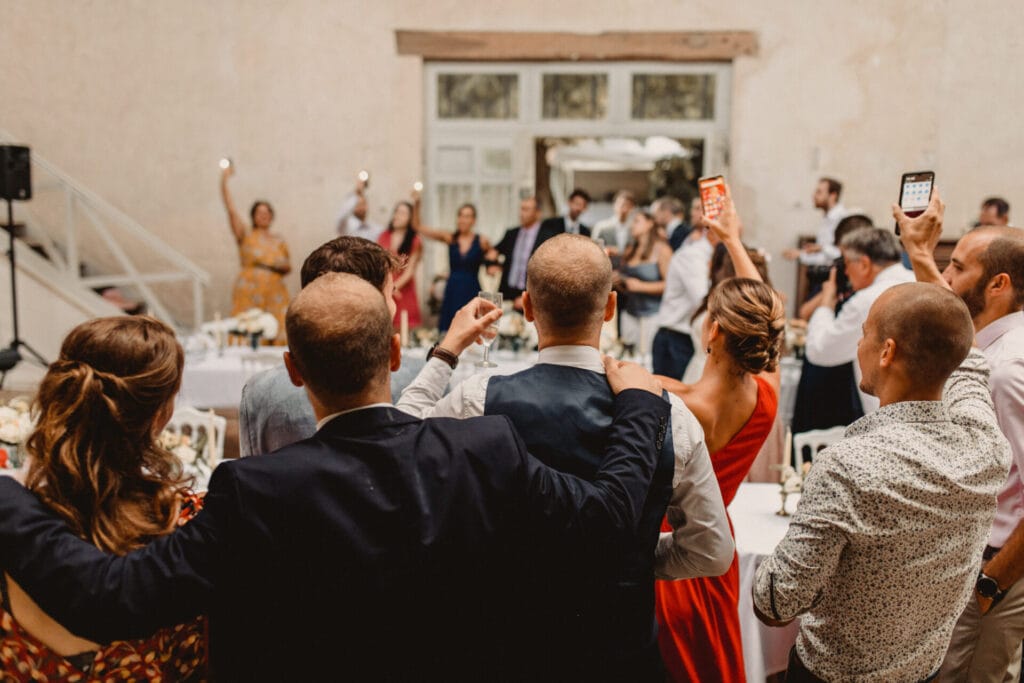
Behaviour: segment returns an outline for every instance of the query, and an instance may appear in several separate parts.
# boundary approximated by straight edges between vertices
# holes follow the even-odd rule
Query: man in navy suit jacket
[[[220,680],[542,680],[565,665],[532,660],[531,625],[545,618],[541,602],[529,599],[544,587],[524,580],[524,568],[547,562],[557,574],[573,568],[583,575],[630,543],[647,493],[670,413],[657,381],[641,369],[607,360],[610,385],[618,392],[605,460],[591,482],[553,471],[531,457],[506,417],[484,417],[471,420],[418,420],[390,406],[389,371],[400,363],[400,345],[380,290],[352,275],[328,273],[304,288],[292,303],[286,320],[290,349],[285,361],[293,378],[304,383],[319,423],[316,435],[267,456],[224,462],[214,472],[203,511],[187,525],[124,557],[109,556],[73,534],[46,506],[12,480],[0,477],[0,564],[45,610],[75,633],[100,642],[149,634],[157,628],[208,613],[212,672]],[[493,310],[480,320],[486,326],[500,315]]]
[[[519,210],[520,226],[508,229],[501,240],[489,253],[492,260],[488,272],[493,274],[495,268],[501,267],[501,276],[499,288],[504,300],[511,302],[517,310],[522,311],[522,293],[525,289],[527,263],[532,255],[543,242],[559,233],[551,226],[546,227],[541,224],[539,206],[535,197],[529,197],[521,200]],[[500,267],[493,261],[496,253],[503,258]]]
[[[565,216],[557,216],[544,220],[541,225],[542,229],[546,229],[556,235],[564,233],[577,234],[587,237],[591,237],[591,229],[580,222],[580,217],[586,210],[590,201],[590,195],[584,190],[576,187],[568,197],[568,210]]]

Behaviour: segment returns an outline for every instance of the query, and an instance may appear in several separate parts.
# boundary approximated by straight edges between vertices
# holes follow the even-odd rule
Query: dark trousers
[[[800,659],[794,646],[790,651],[785,679],[785,683],[828,683],[823,679],[819,678],[805,667]],[[939,672],[937,671],[924,679],[921,683],[929,683],[936,680]]]
[[[694,347],[690,335],[660,327],[653,340],[652,347],[652,365],[654,373],[680,380],[694,354]]]

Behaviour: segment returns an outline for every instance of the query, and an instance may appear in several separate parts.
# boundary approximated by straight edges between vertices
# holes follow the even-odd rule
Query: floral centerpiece
[[[254,350],[258,347],[261,338],[272,340],[276,338],[279,332],[279,327],[276,317],[258,308],[251,308],[236,316],[232,334],[248,338]]]
[[[805,352],[807,329],[807,322],[799,319],[791,319],[787,321],[785,331],[785,347],[792,350],[796,358],[800,359],[804,358]]]
[[[804,462],[799,473],[790,464],[782,465],[772,465],[773,469],[780,470],[780,493],[782,500],[780,510],[775,513],[781,516],[787,516],[790,514],[786,509],[786,500],[789,495],[802,492],[804,480],[811,467],[811,462]]]
[[[514,310],[510,310],[505,312],[498,322],[498,333],[502,342],[513,350],[517,352],[522,348],[530,349],[537,345],[537,336],[535,326],[526,320],[522,313]]]
[[[161,447],[171,452],[181,462],[183,471],[188,476],[194,477],[196,488],[200,489],[204,488],[212,473],[212,468],[205,457],[207,438],[206,434],[202,432],[196,437],[194,445],[192,438],[188,435],[164,430],[158,438],[158,442]]]
[[[11,400],[5,405],[0,406],[0,468],[6,468],[19,469],[24,463],[25,449],[24,445],[34,427],[34,421],[31,416],[29,402],[23,398],[16,398]]]

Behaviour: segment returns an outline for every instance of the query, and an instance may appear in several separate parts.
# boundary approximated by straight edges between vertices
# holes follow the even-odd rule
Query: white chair
[[[165,429],[177,435],[185,434],[189,435],[193,444],[197,441],[200,432],[205,432],[207,437],[203,452],[199,455],[209,464],[211,471],[223,457],[227,420],[213,411],[203,411],[190,407],[180,407],[175,410],[171,419]]]
[[[821,450],[842,438],[846,430],[846,426],[839,426],[826,429],[812,430],[793,435],[793,456],[797,473],[802,471],[804,459],[803,448],[809,446],[812,458]]]

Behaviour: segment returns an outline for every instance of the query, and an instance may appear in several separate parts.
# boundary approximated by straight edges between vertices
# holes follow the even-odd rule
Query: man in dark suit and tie
[[[543,680],[567,664],[540,662],[532,657],[531,624],[545,618],[542,603],[532,598],[543,586],[523,580],[524,568],[546,563],[556,575],[573,569],[585,575],[627,548],[643,508],[670,412],[657,382],[642,369],[608,360],[609,382],[618,393],[602,465],[590,482],[550,470],[531,457],[506,417],[487,417],[470,420],[419,420],[390,406],[389,372],[400,364],[400,346],[381,292],[355,275],[328,273],[303,289],[290,306],[286,322],[290,348],[286,361],[293,379],[304,384],[319,423],[316,435],[266,456],[223,462],[214,472],[202,512],[184,527],[127,556],[109,556],[73,534],[53,512],[12,479],[0,477],[0,565],[50,614],[75,633],[99,642],[147,635],[159,627],[208,613],[212,672],[218,680]],[[493,309],[480,319],[485,326],[499,316]]]
[[[586,237],[591,237],[591,229],[580,222],[580,217],[586,210],[590,202],[590,196],[584,189],[576,188],[568,197],[568,210],[566,215],[549,218],[543,221],[541,225],[542,229],[547,229],[555,234],[569,233],[582,235]]]
[[[491,251],[489,255],[492,263],[487,272],[493,275],[497,268],[501,267],[501,278],[499,288],[504,300],[511,302],[516,310],[522,311],[522,293],[525,289],[527,263],[535,250],[545,241],[556,234],[554,227],[545,227],[541,225],[539,206],[535,197],[529,197],[521,200],[519,210],[520,226],[508,229],[502,239]],[[499,254],[503,259],[500,266],[495,262]]]

